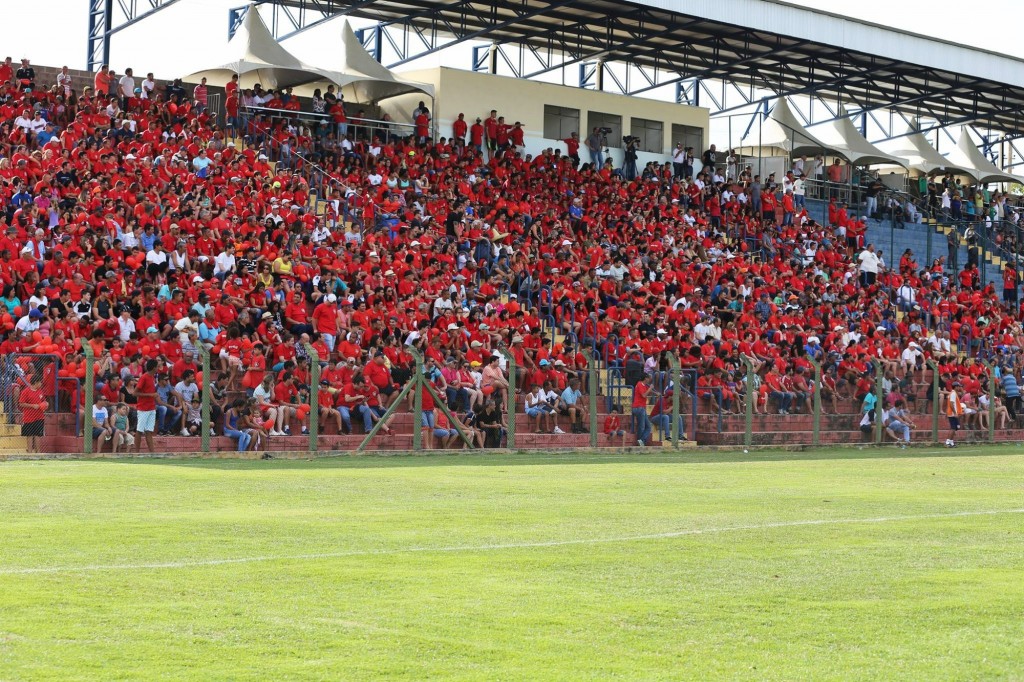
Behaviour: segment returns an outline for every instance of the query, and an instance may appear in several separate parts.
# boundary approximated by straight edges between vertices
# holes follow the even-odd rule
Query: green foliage
[[[195,461],[61,461],[0,464],[0,680],[276,680],[459,679],[471,680],[684,679],[1010,679],[1024,670],[1024,621],[1022,457],[1003,448],[979,451],[910,451],[900,456],[848,450],[739,456],[712,454],[450,456],[281,462]]]

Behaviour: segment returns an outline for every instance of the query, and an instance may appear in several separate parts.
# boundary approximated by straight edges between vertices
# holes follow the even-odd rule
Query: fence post
[[[882,423],[882,418],[884,403],[883,379],[884,373],[880,362],[876,364],[875,389],[876,404],[875,409],[876,413],[875,426],[875,444],[879,446],[882,442],[882,437],[884,425]]]
[[[85,356],[86,367],[85,376],[85,400],[83,426],[83,452],[87,455],[93,454],[93,438],[92,434],[94,426],[93,419],[93,412],[95,377],[95,356],[91,345],[87,341],[81,345]]]
[[[357,448],[357,452],[363,451],[385,422],[397,411],[399,406],[414,386],[418,386],[417,377],[414,377],[405,384],[398,397],[373,427],[370,432],[366,434],[363,440]],[[416,350],[409,347],[409,350],[414,352]],[[418,434],[418,429],[413,431]]]
[[[508,364],[508,396],[506,408],[506,417],[507,447],[510,449],[515,449],[516,433],[516,411],[517,407],[516,390],[516,371],[517,365],[514,357],[507,349],[503,347],[498,350],[506,360]]]
[[[814,369],[813,418],[813,427],[812,444],[816,447],[820,445],[820,433],[822,409],[821,398],[822,374],[822,368],[820,363],[814,358],[808,358]]]
[[[675,353],[667,353],[670,366],[671,378],[673,389],[672,414],[670,430],[670,441],[674,448],[679,448],[681,436],[679,425],[681,417],[680,413],[681,405],[681,392],[682,390],[680,364]]]
[[[319,422],[319,387],[321,370],[319,355],[313,346],[307,343],[305,347],[310,363],[310,374],[309,403],[310,409],[308,430],[309,434],[308,452],[313,453],[318,452]]]
[[[746,358],[741,356],[742,361],[746,370],[745,411],[745,420],[744,445],[750,447],[752,443],[752,426],[754,402],[757,399],[754,378],[755,374],[753,364]]]
[[[933,373],[933,394],[932,417],[932,442],[937,443],[939,439],[940,392],[940,375],[938,365],[932,360],[928,358],[927,364],[931,369]]]
[[[598,428],[598,424],[597,409],[598,405],[597,394],[599,379],[599,373],[597,367],[597,358],[595,354],[589,350],[581,351],[588,362],[588,382],[589,416],[590,448],[596,448],[598,438],[597,434]]]
[[[414,380],[415,384],[412,389],[414,392],[413,401],[414,401],[412,430],[413,442],[413,451],[420,451],[422,447],[422,394],[423,372],[423,357],[418,350],[410,346],[409,351],[413,354],[415,361]]]
[[[211,387],[213,380],[211,375],[210,356],[209,349],[203,344],[197,344],[201,359],[201,367],[203,380],[201,391],[201,451],[208,454],[211,450],[210,444],[212,427],[211,420]]]
[[[995,443],[995,429],[994,425],[995,413],[995,367],[989,360],[983,360],[982,363],[988,371],[988,393],[989,397],[988,414],[988,439],[990,443]]]

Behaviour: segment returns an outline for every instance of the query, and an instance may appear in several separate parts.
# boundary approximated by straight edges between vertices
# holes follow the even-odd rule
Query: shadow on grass
[[[856,460],[918,459],[1003,456],[1024,453],[1018,446],[1010,444],[968,446],[956,449],[934,448],[916,448],[904,450],[883,447],[810,449],[798,451],[775,449],[744,453],[740,451],[693,451],[674,452],[654,448],[645,452],[588,450],[553,452],[533,452],[479,451],[471,453],[434,451],[419,454],[353,455],[342,453],[321,455],[314,459],[271,459],[259,460],[162,457],[91,460],[118,465],[180,467],[226,470],[380,469],[393,468],[466,466],[464,467],[621,464],[654,464],[659,463],[704,464]]]

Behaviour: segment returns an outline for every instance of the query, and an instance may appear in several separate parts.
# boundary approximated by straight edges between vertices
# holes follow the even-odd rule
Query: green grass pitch
[[[487,455],[246,462],[204,460],[0,462],[0,680],[407,680],[1020,679],[1024,672],[1024,450],[1012,446],[985,449],[885,451],[832,450],[742,455],[691,453]]]

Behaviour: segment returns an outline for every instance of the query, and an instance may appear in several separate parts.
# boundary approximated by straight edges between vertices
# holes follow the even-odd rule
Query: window
[[[663,123],[660,121],[636,118],[631,118],[631,130],[630,134],[640,139],[636,150],[640,151],[661,154],[666,152],[664,146]]]
[[[704,150],[703,145],[703,129],[699,127],[689,126],[678,124],[673,124],[672,129],[672,139],[669,147],[674,148],[676,143],[682,142],[684,149],[692,146],[695,159],[699,159]]]
[[[608,147],[620,147],[622,140],[622,119],[620,115],[611,114],[600,112],[590,111],[588,114],[588,128],[585,135],[581,132],[580,138],[585,140],[591,133],[595,127],[602,128],[610,128],[611,132],[605,133]]]
[[[563,140],[569,137],[572,132],[579,132],[581,141],[586,137],[579,128],[580,116],[580,110],[550,105],[544,105],[544,137],[548,139]]]

